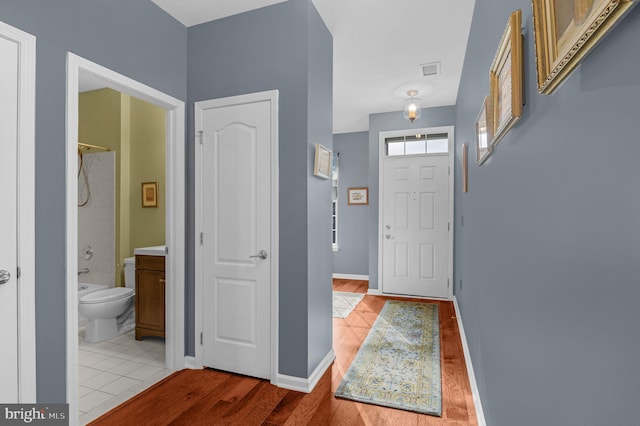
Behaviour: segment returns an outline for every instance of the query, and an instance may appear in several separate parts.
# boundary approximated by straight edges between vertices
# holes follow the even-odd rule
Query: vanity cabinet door
[[[136,256],[136,340],[140,340],[143,336],[150,336],[165,337],[165,284],[164,257],[152,256]]]

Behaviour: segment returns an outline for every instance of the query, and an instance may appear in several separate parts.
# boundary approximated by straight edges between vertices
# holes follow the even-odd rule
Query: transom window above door
[[[385,138],[385,156],[392,156],[426,155],[437,154],[447,154],[449,150],[448,144],[449,142],[447,133],[435,134],[420,134]]]

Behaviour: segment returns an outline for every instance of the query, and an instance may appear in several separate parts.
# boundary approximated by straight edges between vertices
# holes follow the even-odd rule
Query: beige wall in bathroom
[[[132,248],[161,245],[165,244],[165,203],[166,137],[166,110],[135,98],[131,98],[130,130],[131,140],[131,156],[130,181],[131,185],[130,196],[130,243]],[[141,186],[142,182],[158,182],[158,208],[143,208]]]
[[[165,174],[166,114],[163,109],[111,89],[101,89],[82,93],[79,97],[79,142],[108,147],[116,152],[116,239],[115,243],[116,273],[116,286],[124,285],[124,258],[132,256],[134,247],[161,245],[165,243]],[[159,187],[158,208],[141,208],[141,182],[157,181]]]

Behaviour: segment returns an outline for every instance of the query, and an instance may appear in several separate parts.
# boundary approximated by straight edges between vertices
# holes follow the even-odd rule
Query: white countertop
[[[138,255],[161,256],[165,256],[166,250],[166,246],[164,245],[160,245],[162,246],[145,247],[139,248],[135,248],[134,251],[134,255]]]

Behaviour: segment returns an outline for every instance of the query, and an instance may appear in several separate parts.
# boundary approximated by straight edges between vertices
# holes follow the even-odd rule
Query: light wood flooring
[[[350,315],[344,319],[333,318],[333,343],[336,359],[332,366],[322,377],[313,392],[307,394],[274,387],[267,381],[214,370],[181,370],[94,421],[91,425],[243,425],[396,425],[400,426],[421,425],[477,425],[455,313],[452,302],[428,301],[439,305],[441,345],[443,405],[442,418],[335,398],[333,395],[386,300],[391,299],[417,301],[412,299],[366,295]],[[333,283],[333,290],[366,293],[368,282],[337,279]]]

